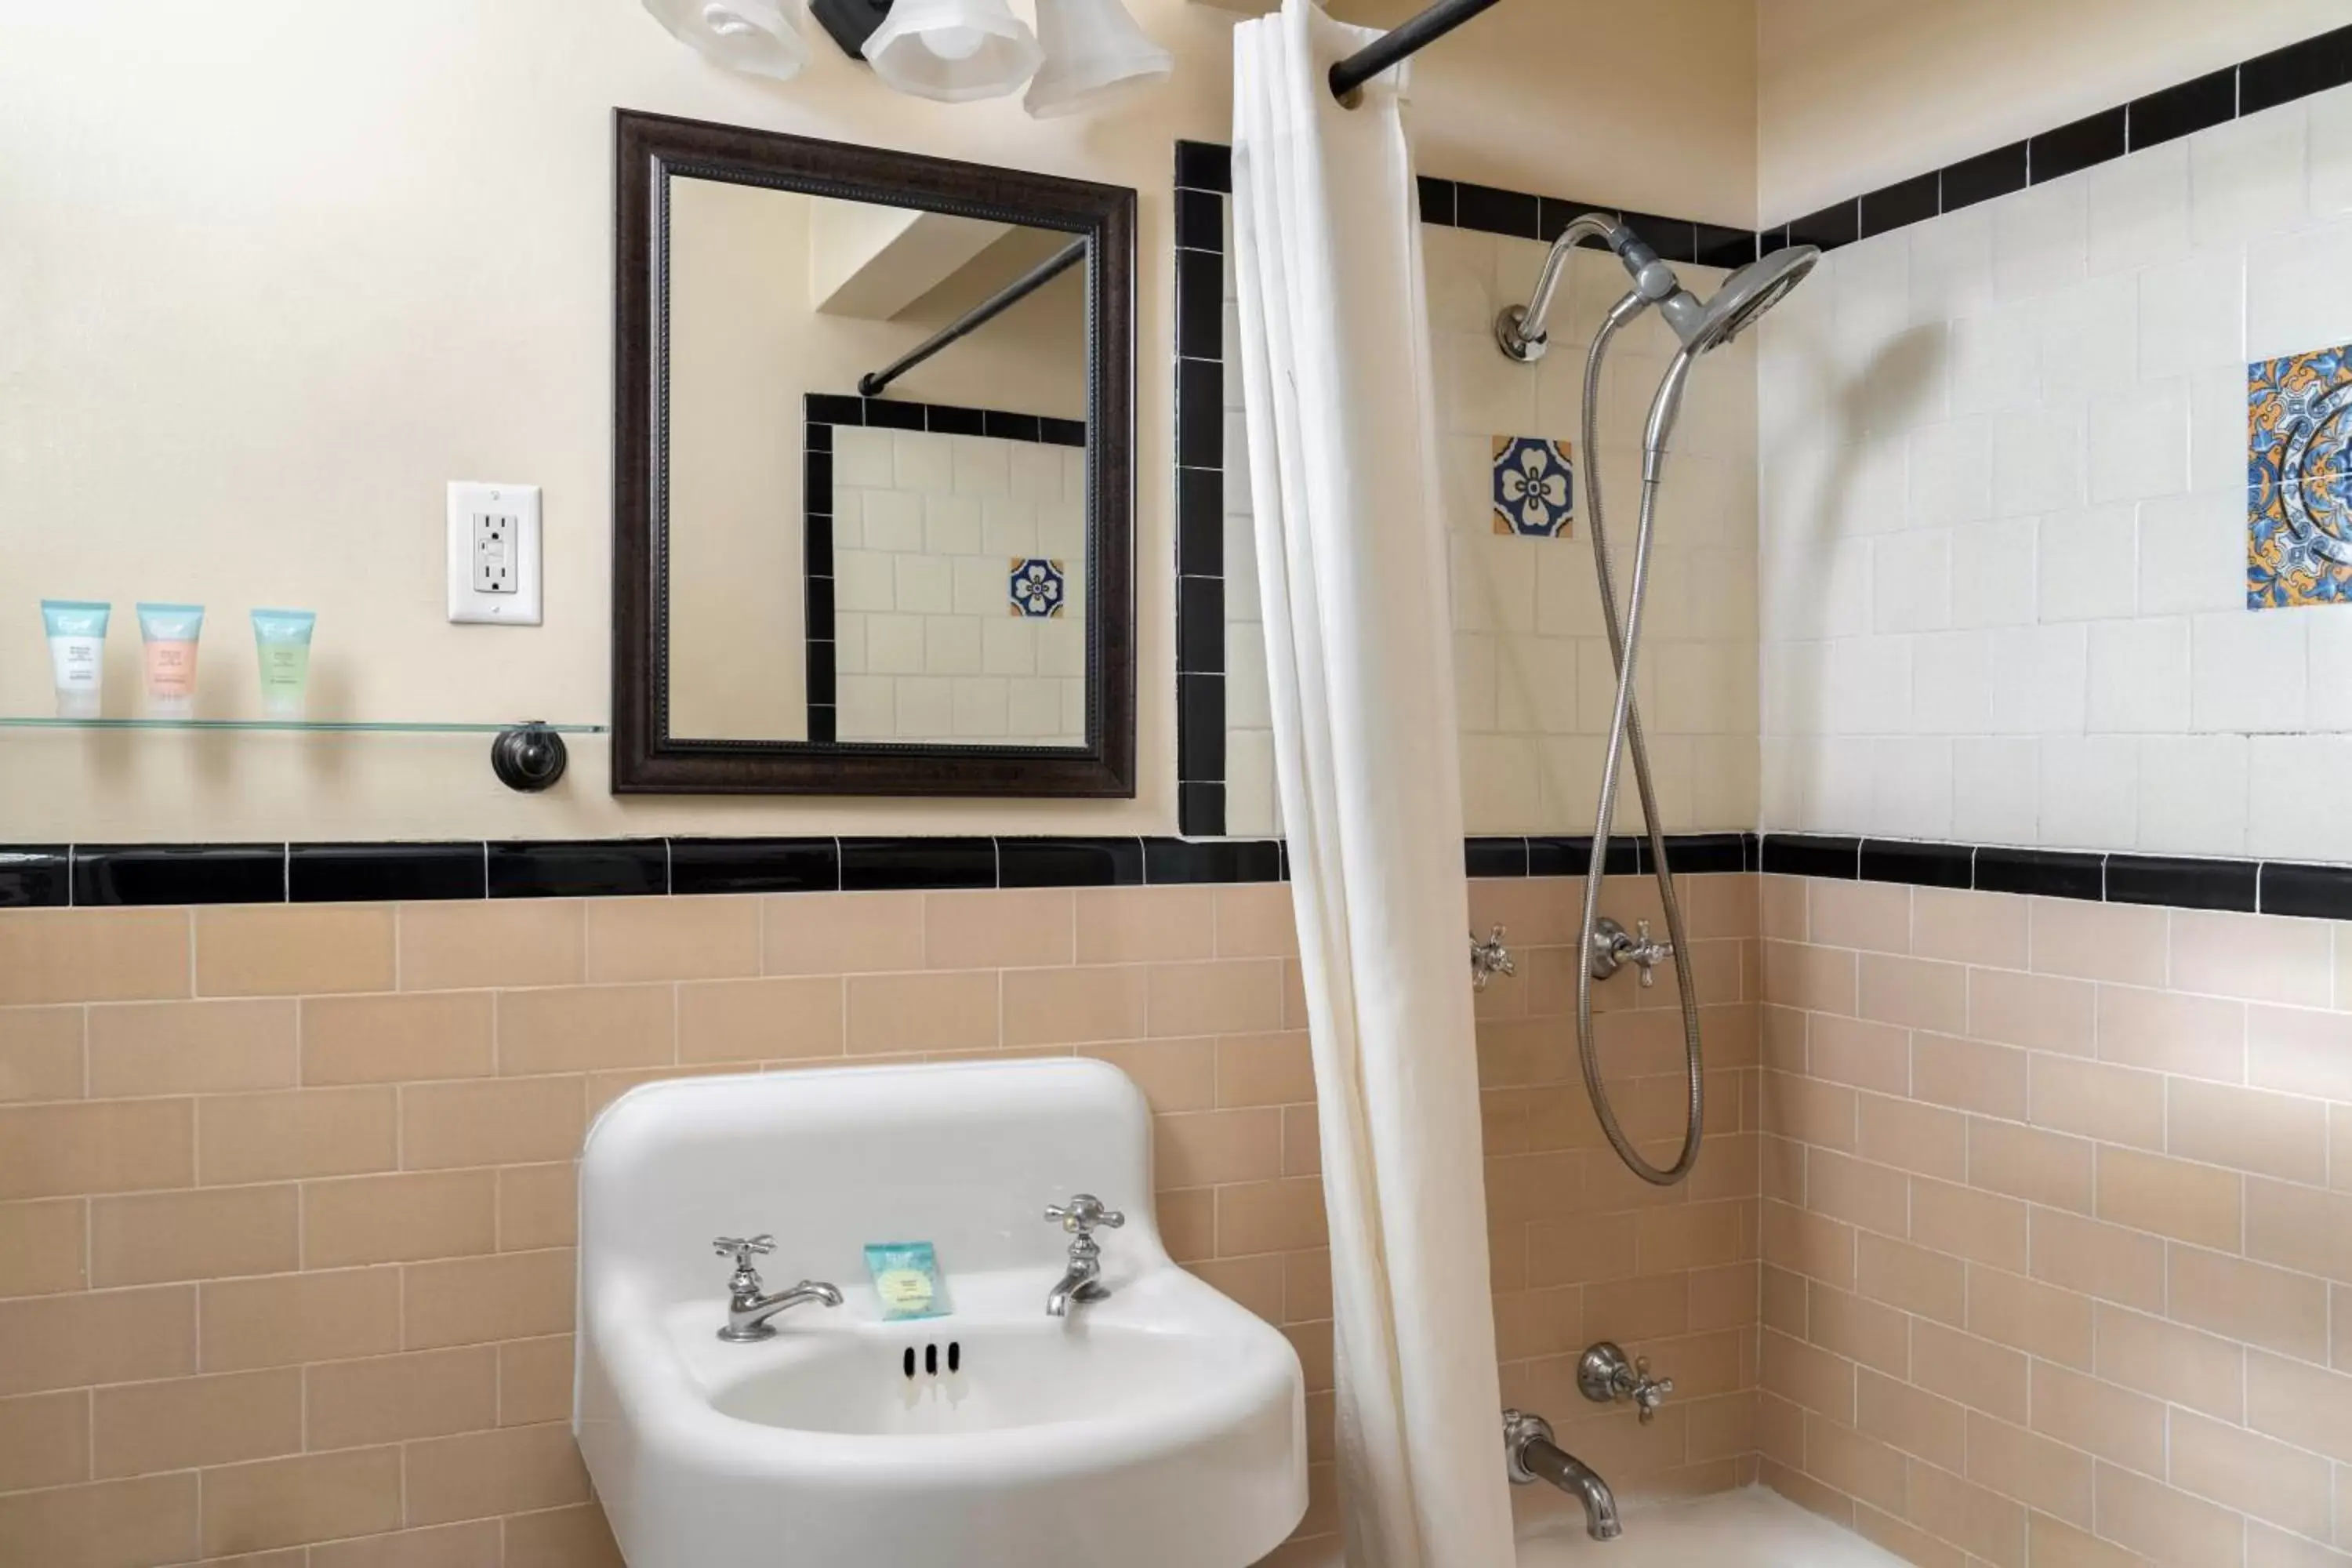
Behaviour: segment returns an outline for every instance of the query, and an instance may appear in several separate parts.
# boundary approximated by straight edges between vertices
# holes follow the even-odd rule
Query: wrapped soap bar
[[[886,1321],[941,1317],[949,1311],[931,1242],[894,1242],[866,1245],[866,1258]]]

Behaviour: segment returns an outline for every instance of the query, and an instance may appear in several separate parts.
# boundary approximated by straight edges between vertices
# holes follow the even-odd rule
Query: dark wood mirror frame
[[[1136,662],[1133,501],[1136,195],[1130,189],[843,143],[622,110],[616,111],[614,695],[613,791],[616,794],[789,794],[1130,798],[1135,793]],[[1086,236],[1090,328],[1088,424],[1087,740],[1082,747],[679,739],[668,733],[667,318],[667,181],[677,175],[912,207]]]

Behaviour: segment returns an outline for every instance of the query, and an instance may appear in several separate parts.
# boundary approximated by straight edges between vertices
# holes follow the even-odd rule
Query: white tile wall
[[[1883,833],[2155,852],[2352,858],[2352,825],[2321,808],[2352,771],[2352,609],[2244,609],[2245,362],[2352,340],[2352,91],[2341,89],[1835,252],[1759,332],[1762,816],[1766,829]]]
[[[1587,833],[1593,824],[1614,676],[1605,640],[1589,521],[1580,494],[1573,538],[1537,540],[1496,535],[1491,527],[1492,439],[1498,435],[1555,437],[1579,443],[1584,350],[1596,323],[1624,288],[1622,271],[1606,256],[1579,251],[1552,329],[1553,352],[1536,368],[1508,363],[1492,343],[1494,316],[1529,289],[1549,247],[1467,231],[1423,227],[1452,578],[1445,602],[1454,634],[1465,832]],[[1692,383],[1663,497],[1637,683],[1657,784],[1662,826],[1675,831],[1752,826],[1758,812],[1757,482],[1758,400],[1752,346],[1743,343],[1710,357]],[[1227,828],[1236,836],[1278,832],[1239,387],[1227,376]],[[1601,468],[1619,570],[1629,561],[1636,516],[1639,430],[1670,347],[1662,328],[1648,322],[1618,341],[1603,388]],[[1630,775],[1616,816],[1621,831],[1642,821]],[[1882,456],[1877,469],[1900,511],[1901,465]],[[1227,367],[1238,362],[1237,324],[1227,312]],[[1692,287],[1704,292],[1721,275],[1688,268]],[[1854,603],[1867,613],[1867,580],[1854,584]],[[1891,313],[1906,310],[1898,279]]]
[[[1083,453],[1076,448],[982,437],[839,426],[834,431],[837,733],[843,741],[999,742],[1075,746],[1085,739]],[[1055,621],[1028,621],[1009,614],[1010,561],[1039,556],[1065,560],[1068,608]]]

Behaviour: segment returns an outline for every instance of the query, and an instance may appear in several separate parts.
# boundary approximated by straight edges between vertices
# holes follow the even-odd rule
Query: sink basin
[[[705,1078],[645,1086],[615,1100],[591,1131],[583,1154],[575,1432],[615,1536],[631,1568],[708,1568],[709,1563],[980,1568],[1119,1563],[1126,1568],[1244,1568],[1282,1542],[1306,1509],[1303,1377],[1285,1337],[1170,1261],[1150,1215],[1150,1117],[1141,1095],[1115,1068],[1087,1060],[1048,1060]],[[730,1263],[712,1253],[715,1236],[774,1235],[762,1271],[772,1292],[808,1277],[840,1286],[842,1307],[793,1307],[759,1343],[721,1342]],[[1127,1223],[1098,1233],[1108,1298],[1050,1318],[1045,1298],[1063,1272],[1070,1237],[1042,1211],[1081,1192],[1097,1193]],[[950,1311],[927,1320],[886,1321],[863,1264],[866,1243],[920,1239],[937,1246]]]

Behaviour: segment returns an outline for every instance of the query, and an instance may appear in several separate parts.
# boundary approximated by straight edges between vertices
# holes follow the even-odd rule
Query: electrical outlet
[[[447,491],[447,615],[452,623],[535,625],[542,623],[541,489],[535,486],[452,482]]]

